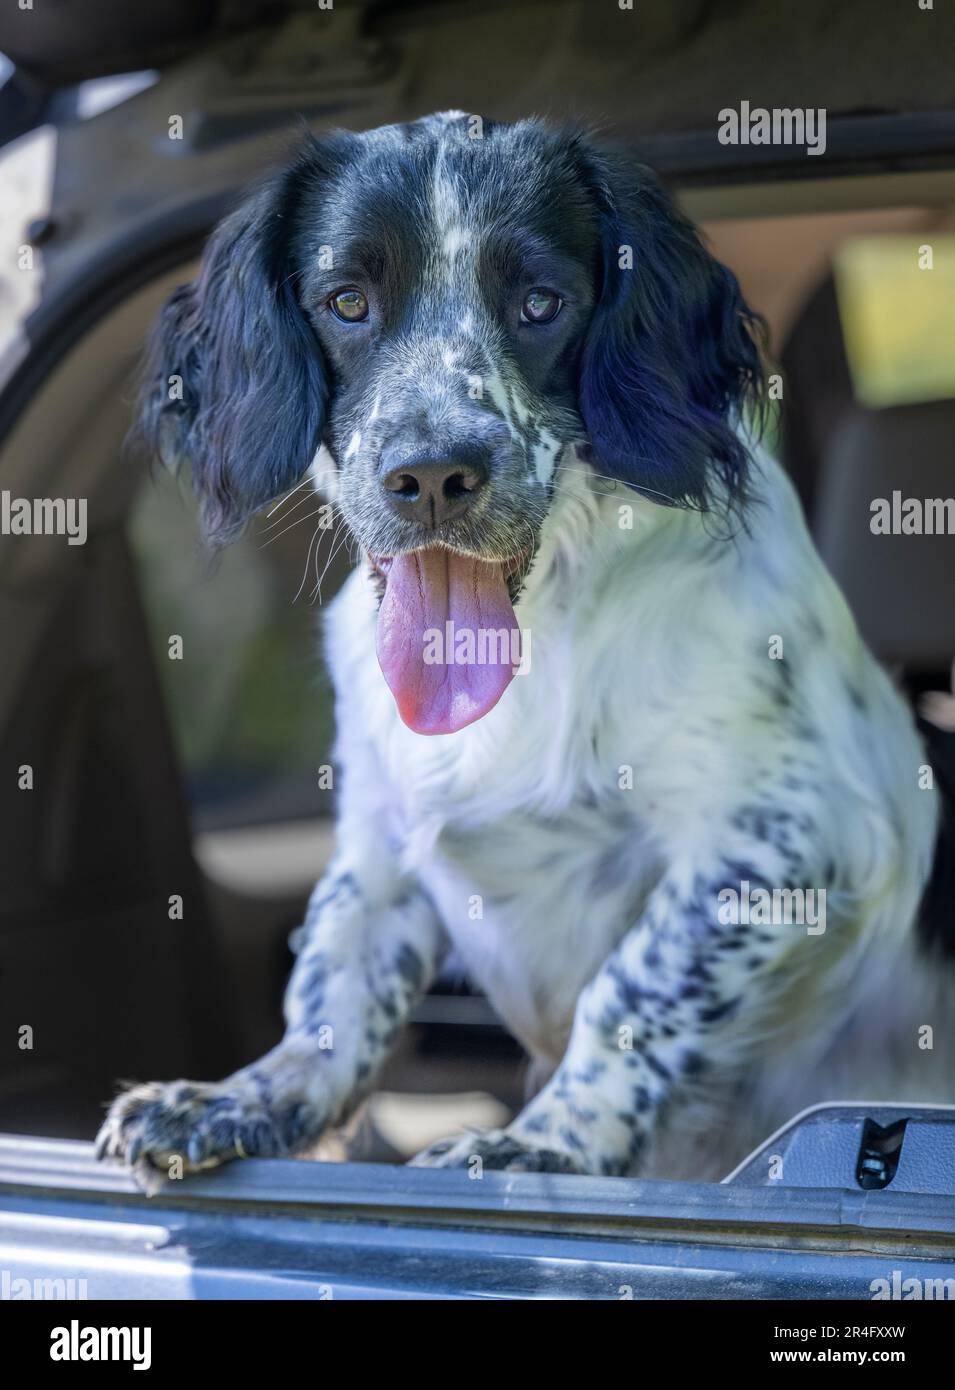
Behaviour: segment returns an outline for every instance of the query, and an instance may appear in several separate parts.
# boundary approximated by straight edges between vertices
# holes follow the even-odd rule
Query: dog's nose
[[[417,457],[404,460],[387,469],[381,480],[390,504],[397,513],[432,528],[459,517],[466,512],[488,480],[488,468],[478,458],[439,460]]]

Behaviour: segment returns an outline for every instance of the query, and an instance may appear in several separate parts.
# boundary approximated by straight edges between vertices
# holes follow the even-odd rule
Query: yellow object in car
[[[856,398],[861,404],[874,408],[955,397],[955,235],[924,232],[903,236],[877,236],[854,238],[844,243],[837,254],[834,269],[846,349]]]

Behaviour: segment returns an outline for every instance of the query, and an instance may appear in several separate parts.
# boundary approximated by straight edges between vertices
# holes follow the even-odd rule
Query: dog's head
[[[496,631],[515,627],[512,604],[533,561],[568,445],[576,445],[597,471],[668,505],[725,508],[742,496],[746,460],[735,417],[761,375],[749,314],[732,273],[715,261],[645,167],[533,120],[505,126],[452,114],[370,132],[308,139],[295,160],[225,222],[210,240],[198,279],[174,294],[160,322],[147,372],[144,432],[153,450],[168,461],[190,459],[209,534],[227,540],[255,510],[299,483],[319,449],[333,473],[335,501],[385,585],[379,623],[379,659],[405,721],[422,732],[450,732],[479,717],[496,702],[513,672],[507,659],[430,671],[422,655],[425,633],[447,628]]]

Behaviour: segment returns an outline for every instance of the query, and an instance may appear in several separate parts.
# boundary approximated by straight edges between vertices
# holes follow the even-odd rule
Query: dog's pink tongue
[[[387,578],[387,586],[377,621],[377,652],[379,663],[405,724],[420,734],[453,733],[485,715],[497,702],[515,672],[510,636],[518,627],[501,566],[437,549],[425,549],[394,557]]]

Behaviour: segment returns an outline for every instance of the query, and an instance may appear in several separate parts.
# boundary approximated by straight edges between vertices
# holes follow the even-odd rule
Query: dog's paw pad
[[[535,1148],[524,1144],[506,1131],[496,1130],[477,1134],[468,1134],[456,1139],[444,1139],[433,1144],[410,1160],[410,1166],[438,1168],[463,1168],[473,1172],[487,1170],[515,1172],[578,1173],[585,1171],[567,1154],[556,1150]]]
[[[286,1146],[254,1089],[179,1081],[136,1085],[116,1096],[96,1139],[96,1157],[124,1160],[145,1190],[156,1191],[166,1178],[211,1167],[234,1157],[275,1156],[286,1153]]]

